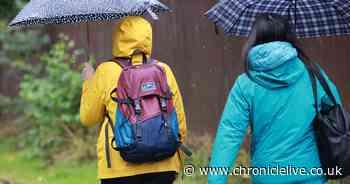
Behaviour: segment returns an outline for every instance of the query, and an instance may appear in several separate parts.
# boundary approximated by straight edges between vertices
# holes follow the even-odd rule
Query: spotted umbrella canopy
[[[290,17],[290,25],[295,28],[296,35],[299,37],[314,37],[329,36],[350,35],[350,0],[221,0],[206,13],[207,17],[217,25],[223,28],[225,33],[236,36],[248,36],[255,20],[256,14],[267,13],[272,13]]]
[[[157,0],[31,0],[21,11],[9,25],[11,27],[21,27],[38,24],[67,24],[88,22],[95,21],[109,21],[119,19],[126,16],[133,16],[142,15],[148,12],[155,20],[157,17],[156,13],[169,11],[169,8]]]

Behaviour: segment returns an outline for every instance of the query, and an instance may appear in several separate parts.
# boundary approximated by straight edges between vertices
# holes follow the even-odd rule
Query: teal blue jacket
[[[272,42],[260,45],[253,47],[249,53],[250,67],[250,73],[252,80],[245,73],[239,76],[229,94],[225,108],[220,121],[212,151],[211,160],[209,166],[213,168],[223,167],[224,168],[232,168],[249,125],[252,130],[251,143],[251,166],[262,168],[302,168],[309,172],[314,168],[318,168],[321,166],[318,154],[312,125],[312,121],[315,116],[314,100],[312,92],[311,82],[305,66],[298,56],[297,50],[289,43],[285,42]],[[270,175],[252,175],[252,182],[258,184],[284,184],[305,183],[322,184],[326,182],[325,178],[319,175],[294,174],[279,173],[273,173]],[[226,174],[213,172],[209,174],[208,180],[209,184],[226,184],[228,178]],[[326,108],[322,104],[332,105],[318,81],[319,104],[320,108]],[[334,85],[324,73],[333,93],[340,103],[340,99],[336,88]]]

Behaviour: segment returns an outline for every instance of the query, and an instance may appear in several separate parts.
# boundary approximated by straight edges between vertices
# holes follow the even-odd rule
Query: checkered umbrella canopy
[[[168,11],[168,7],[156,0],[31,0],[21,11],[9,25],[11,27],[22,27],[37,24],[66,24],[96,21],[107,21],[119,19],[126,16],[137,15],[142,15],[148,12],[156,19],[156,13]]]
[[[223,28],[225,33],[236,36],[248,36],[253,25],[256,15],[262,13],[270,13],[282,15],[290,17],[290,23],[295,29],[296,35],[299,37],[314,37],[329,36],[350,35],[350,0],[221,0],[206,13],[207,17],[217,25]]]

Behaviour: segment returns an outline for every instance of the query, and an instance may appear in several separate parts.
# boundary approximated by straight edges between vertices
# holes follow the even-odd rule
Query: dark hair
[[[243,57],[245,64],[245,73],[250,77],[249,73],[250,63],[248,56],[250,50],[255,46],[266,43],[276,41],[282,41],[291,43],[297,50],[299,57],[305,64],[305,65],[309,66],[310,62],[309,58],[307,56],[303,50],[298,46],[296,38],[293,29],[289,25],[289,17],[273,14],[260,14],[256,16],[256,20],[251,31],[246,44],[243,49]]]

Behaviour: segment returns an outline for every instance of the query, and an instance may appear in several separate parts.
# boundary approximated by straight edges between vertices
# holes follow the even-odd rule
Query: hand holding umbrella
[[[81,74],[81,78],[84,80],[88,80],[92,78],[95,72],[95,70],[92,65],[86,62],[84,63],[84,67]]]

